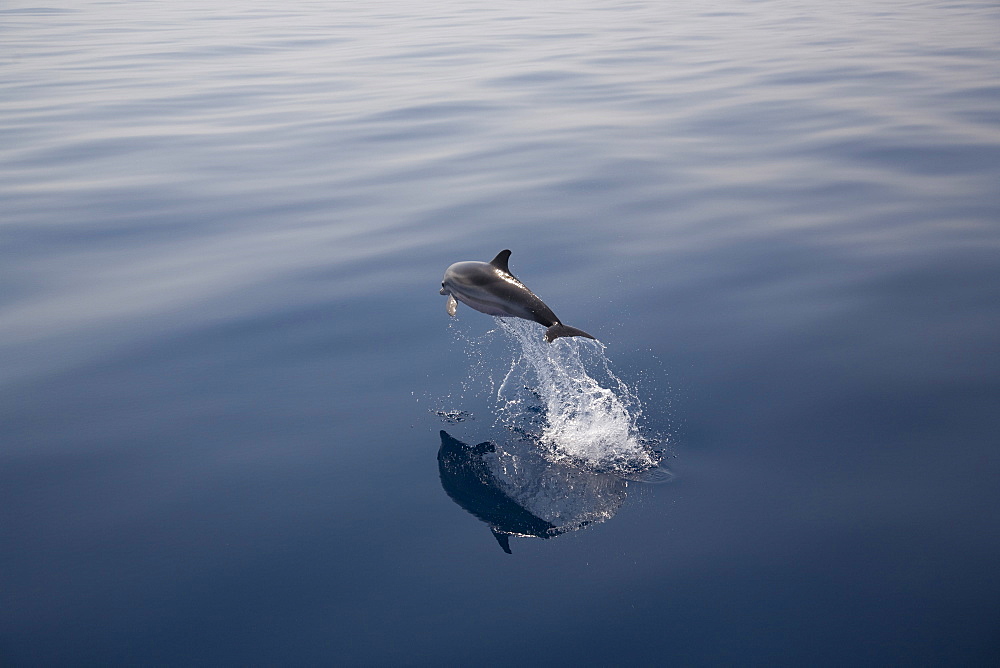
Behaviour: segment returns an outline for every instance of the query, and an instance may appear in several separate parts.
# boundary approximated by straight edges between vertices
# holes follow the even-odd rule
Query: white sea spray
[[[612,371],[602,343],[577,337],[557,339],[554,343],[545,343],[536,323],[512,318],[497,318],[500,330],[510,339],[513,356],[508,369],[496,390],[498,421],[507,427],[537,439],[551,460],[575,465],[591,470],[624,474],[651,468],[658,463],[659,457],[648,441],[641,436],[638,421],[642,413],[641,403],[633,390]]]

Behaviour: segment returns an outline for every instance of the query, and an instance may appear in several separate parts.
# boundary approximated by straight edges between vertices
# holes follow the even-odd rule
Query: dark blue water
[[[822,3],[434,3],[27,3],[14,0],[0,7],[0,664],[14,665],[611,665],[619,664],[988,665],[1000,659],[1000,78],[1000,10],[993,1]],[[453,323],[437,290],[445,267],[458,260],[485,260],[510,247],[511,269],[569,324],[595,334],[608,348],[586,353],[596,378],[603,361],[631,393],[631,434],[663,456],[675,479],[656,485],[562,461],[534,434],[509,430],[511,419],[544,428],[544,402],[536,387],[515,387],[523,412],[503,413],[495,393],[522,349],[492,318],[462,307]]]

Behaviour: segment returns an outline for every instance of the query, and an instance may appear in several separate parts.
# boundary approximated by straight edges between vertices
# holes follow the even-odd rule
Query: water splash
[[[434,413],[444,421],[450,424],[457,424],[469,420],[474,419],[474,416],[468,411],[454,409],[450,410],[445,410],[431,410],[430,412]]]
[[[536,324],[525,320],[497,318],[499,328],[512,342],[513,360],[497,390],[498,420],[508,428],[537,439],[552,461],[571,464],[591,471],[627,474],[654,468],[660,459],[651,442],[640,435],[638,421],[642,413],[641,404],[634,391],[611,371],[604,345],[599,342],[580,338],[557,339],[554,343],[545,343]]]

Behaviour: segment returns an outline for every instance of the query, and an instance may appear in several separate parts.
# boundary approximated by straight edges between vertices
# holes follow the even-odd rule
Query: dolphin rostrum
[[[453,264],[445,271],[440,295],[448,295],[447,310],[450,315],[455,316],[458,300],[476,310],[489,315],[505,317],[517,317],[541,323],[546,329],[544,340],[550,343],[557,338],[578,336],[594,339],[595,337],[581,330],[562,324],[549,307],[509,271],[508,261],[512,251],[503,249],[491,262],[465,261]]]

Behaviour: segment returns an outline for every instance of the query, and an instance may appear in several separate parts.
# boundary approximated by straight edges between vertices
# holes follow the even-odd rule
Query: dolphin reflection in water
[[[549,538],[607,520],[614,516],[626,498],[626,482],[619,476],[590,473],[549,462],[536,452],[534,444],[525,442],[507,443],[501,451],[493,443],[487,442],[472,446],[459,441],[442,430],[438,459],[441,483],[446,493],[461,507],[488,525],[503,551],[510,554],[509,536]]]
[[[504,317],[518,317],[539,323],[546,327],[545,341],[550,343],[560,337],[578,337],[595,338],[584,331],[562,324],[549,307],[519,280],[511,274],[508,265],[511,250],[502,250],[491,262],[465,261],[452,264],[445,272],[440,293],[448,296],[447,311],[451,316],[455,316],[458,300],[485,314]]]

